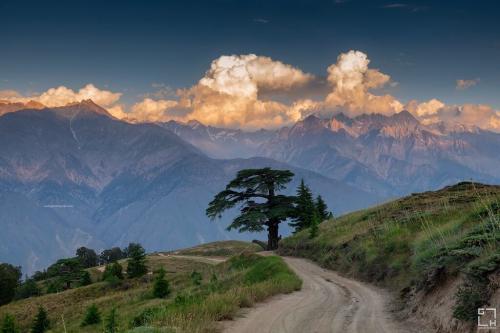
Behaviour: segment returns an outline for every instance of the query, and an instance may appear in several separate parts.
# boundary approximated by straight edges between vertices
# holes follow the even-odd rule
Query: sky
[[[496,1],[382,1],[340,0],[318,1],[188,1],[46,1],[0,0],[0,99],[13,100],[40,96],[52,88],[63,87],[68,90],[53,91],[42,100],[57,99],[60,95],[85,96],[106,92],[106,97],[96,98],[116,115],[140,121],[166,119],[187,120],[196,117],[214,125],[249,128],[282,126],[295,121],[306,114],[344,111],[356,115],[364,111],[388,114],[406,109],[428,122],[450,119],[454,113],[463,112],[458,120],[500,131],[500,54],[500,3]],[[328,68],[341,66],[342,55],[346,56],[343,66],[360,65],[352,73],[342,69],[333,74]],[[243,78],[226,66],[246,67]],[[243,97],[245,84],[253,92]],[[282,76],[270,82],[277,70]]]

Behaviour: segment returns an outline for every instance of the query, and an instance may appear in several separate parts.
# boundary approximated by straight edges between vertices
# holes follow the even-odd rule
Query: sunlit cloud
[[[385,87],[393,88],[398,85],[389,75],[376,68],[371,68],[368,55],[360,51],[352,50],[341,54],[326,70],[326,76],[315,76],[283,62],[254,54],[222,56],[212,61],[209,69],[197,83],[190,87],[175,90],[163,84],[152,84],[152,92],[141,96],[141,100],[131,105],[121,102],[122,93],[98,88],[90,83],[75,91],[64,86],[55,87],[39,94],[23,95],[13,90],[0,90],[0,101],[25,103],[31,101],[44,104],[48,107],[56,107],[89,99],[107,109],[112,116],[130,122],[165,122],[171,120],[184,122],[196,120],[208,125],[252,130],[263,128],[276,128],[293,124],[311,114],[328,117],[340,112],[352,117],[368,113],[391,115],[406,109],[424,124],[445,123],[460,123],[500,132],[500,112],[487,105],[477,104],[449,105],[436,98],[425,101],[411,100],[405,103],[388,93],[383,93]],[[479,79],[457,81],[457,89],[465,89],[477,84]]]
[[[110,107],[118,101],[122,95],[121,93],[113,92],[106,90],[101,90],[92,84],[88,84],[77,91],[71,89],[64,86],[62,86],[51,88],[40,94],[36,94],[28,96],[24,96],[17,92],[9,91],[0,91],[0,99],[1,99],[11,102],[17,102],[26,103],[30,101],[36,101],[48,107],[57,107],[66,105],[70,103],[81,102],[79,101],[90,99],[105,108]]]
[[[480,80],[481,79],[478,78],[474,79],[460,79],[456,81],[456,89],[460,90],[464,90],[474,86],[478,84]]]
[[[377,95],[371,92],[372,89],[380,88],[390,82],[390,76],[381,72],[376,69],[370,69],[369,66],[370,61],[365,53],[358,51],[351,51],[339,55],[336,63],[328,67],[328,80],[332,86],[332,91],[327,96],[325,102],[326,106],[332,109],[345,112],[353,116],[365,113],[374,113],[391,114],[403,110],[403,104],[390,95]]]

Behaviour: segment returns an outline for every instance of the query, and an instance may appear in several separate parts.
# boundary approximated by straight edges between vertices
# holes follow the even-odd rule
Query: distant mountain
[[[439,124],[428,126],[423,125],[407,111],[390,116],[377,114],[363,115],[353,118],[341,113],[329,119],[321,119],[315,116],[310,116],[290,127],[286,127],[273,131],[263,131],[250,133],[211,128],[199,124],[194,128],[188,124],[172,123],[163,126],[173,129],[178,135],[210,154],[217,152],[218,157],[231,158],[243,150],[247,156],[264,156],[318,172],[330,178],[339,180],[383,196],[399,196],[413,192],[439,188],[459,181],[472,179],[490,183],[500,183],[500,134],[458,124],[449,125]],[[207,132],[220,134],[214,137],[202,134]],[[231,149],[226,148],[230,141]],[[196,139],[192,138],[196,132]]]
[[[209,241],[230,238],[253,238],[259,235],[230,233],[224,230],[231,216],[227,216],[219,223],[211,223],[204,215],[205,208],[215,193],[223,189],[227,182],[242,168],[272,167],[292,170],[296,176],[288,191],[294,191],[301,178],[305,179],[316,192],[324,196],[327,202],[337,214],[374,204],[380,198],[364,191],[310,171],[267,158],[218,160],[208,157],[199,149],[188,143],[166,128],[153,124],[131,124],[117,120],[90,100],[58,108],[49,108],[11,112],[0,117],[0,231],[0,260],[22,265],[26,273],[45,267],[56,259],[72,255],[78,246],[87,246],[99,249],[114,246],[123,246],[131,241],[140,242],[149,250],[172,249]]]
[[[200,149],[210,156],[216,158],[244,158],[253,157],[258,155],[259,147],[275,135],[274,131],[271,131],[262,129],[258,131],[250,132],[246,132],[239,129],[229,129],[206,126],[195,120],[184,123],[173,121],[158,124],[161,126],[168,129]]]
[[[29,101],[26,103],[17,102],[13,103],[8,101],[2,100],[0,100],[0,116],[7,113],[14,112],[19,110],[30,109],[42,109],[46,107],[42,104],[38,102],[34,101]]]

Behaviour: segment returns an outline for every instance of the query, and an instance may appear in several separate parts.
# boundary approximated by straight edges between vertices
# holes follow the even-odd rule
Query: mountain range
[[[406,111],[390,116],[374,114],[351,117],[341,113],[327,119],[310,116],[289,127],[251,132],[207,126],[197,121],[133,124],[116,119],[91,100],[55,108],[47,108],[35,101],[27,104],[0,102],[0,228],[0,260],[23,266],[23,270],[28,273],[45,267],[58,258],[72,255],[78,246],[88,246],[98,250],[114,246],[124,246],[130,242],[141,242],[149,251],[171,249],[227,238],[252,239],[260,236],[229,232],[224,229],[237,211],[230,212],[218,222],[211,223],[204,213],[208,203],[240,169],[268,167],[292,170],[296,175],[286,192],[293,193],[302,177],[317,194],[321,194],[336,215],[414,192],[431,190],[464,180],[500,183],[500,134],[458,124],[444,124],[424,125]],[[290,232],[285,225],[281,232],[285,235]]]
[[[336,179],[374,194],[380,197],[397,197],[414,192],[436,189],[464,180],[471,180],[498,184],[500,180],[500,134],[461,124],[440,124],[424,125],[408,112],[404,111],[390,116],[375,114],[366,114],[352,118],[340,113],[328,119],[322,119],[312,115],[290,127],[273,130],[262,130],[255,132],[248,132],[210,127],[194,121],[185,124],[172,121],[161,124],[209,155],[220,158],[263,156],[317,172],[332,179]]]
[[[150,251],[172,249],[220,239],[235,238],[254,238],[260,236],[228,232],[224,229],[235,212],[228,214],[220,222],[211,222],[205,215],[205,209],[210,201],[240,169],[268,167],[292,170],[296,176],[286,191],[293,193],[302,177],[317,194],[321,194],[334,212],[339,214],[371,205],[379,201],[381,197],[310,170],[265,157],[216,159],[206,154],[207,147],[194,145],[161,124],[132,124],[115,119],[104,109],[89,100],[54,108],[10,106],[9,111],[0,116],[0,254],[0,260],[22,266],[24,272],[29,273],[43,268],[58,258],[72,256],[78,246],[87,246],[100,250],[114,246],[124,246],[131,242],[140,242]],[[254,138],[263,139],[258,133],[249,133],[248,143]],[[238,132],[238,138],[245,138],[246,133]],[[284,227],[282,234],[290,232]]]

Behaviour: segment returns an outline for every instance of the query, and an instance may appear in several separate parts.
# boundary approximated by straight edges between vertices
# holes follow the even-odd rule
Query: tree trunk
[[[268,226],[268,241],[267,250],[271,251],[272,250],[276,250],[278,247],[279,236],[278,235],[278,223],[276,222],[271,222]]]

